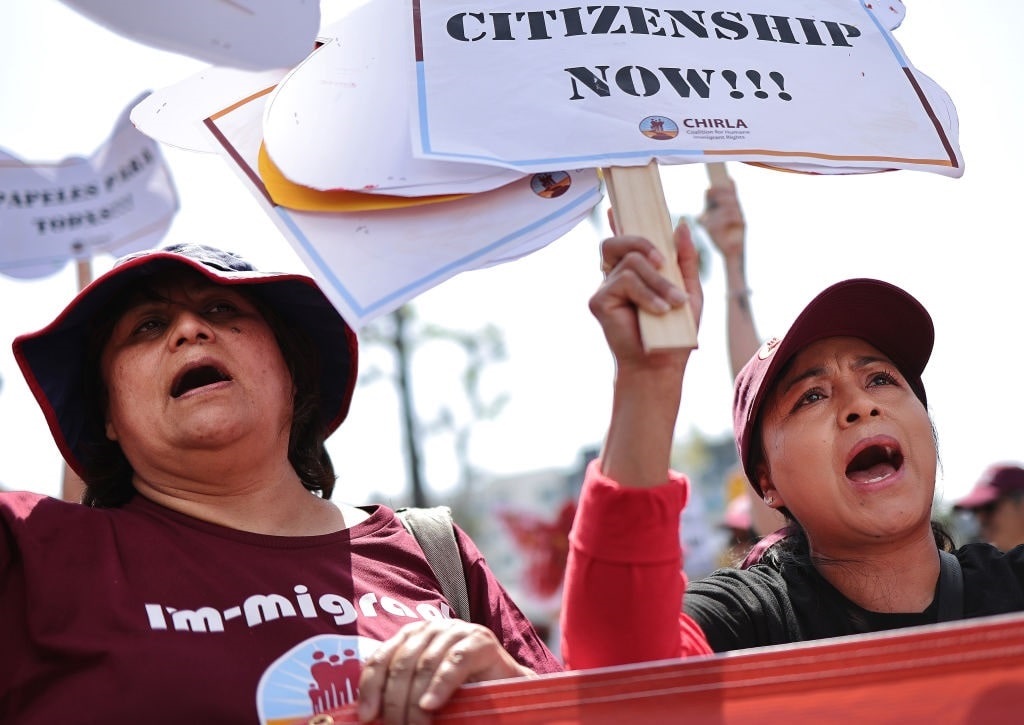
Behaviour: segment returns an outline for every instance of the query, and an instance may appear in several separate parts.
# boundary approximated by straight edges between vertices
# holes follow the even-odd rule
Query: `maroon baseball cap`
[[[972,490],[968,495],[954,503],[954,507],[960,509],[976,509],[994,502],[1008,493],[1020,491],[1024,491],[1024,468],[1016,464],[1003,463],[993,465],[987,468]]]
[[[194,270],[216,284],[242,287],[278,314],[286,324],[305,332],[320,356],[319,385],[320,419],[327,433],[333,432],[347,415],[357,375],[358,346],[356,336],[311,277],[299,274],[259,272],[246,260],[230,252],[199,244],[180,244],[158,250],[134,253],[117,260],[112,269],[85,287],[49,325],[39,331],[18,336],[13,343],[14,356],[44,414],[58,448],[72,469],[84,477],[84,463],[102,435],[102,426],[97,427],[93,421],[102,419],[102,412],[86,409],[84,392],[86,352],[94,319],[126,285],[178,267]]]
[[[740,460],[748,480],[756,490],[756,476],[751,463],[751,450],[758,442],[754,440],[754,431],[759,420],[762,406],[788,362],[805,347],[819,340],[832,337],[855,337],[865,340],[892,360],[922,403],[928,405],[921,376],[932,351],[934,340],[934,328],[930,315],[916,299],[902,289],[886,282],[872,279],[851,279],[830,286],[813,299],[797,317],[784,337],[768,340],[742,369],[735,381],[733,411],[735,439]]]

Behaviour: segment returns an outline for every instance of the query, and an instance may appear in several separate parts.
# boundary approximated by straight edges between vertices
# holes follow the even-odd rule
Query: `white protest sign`
[[[0,151],[0,272],[14,277],[35,278],[59,271],[70,259],[86,259],[97,252],[124,253],[155,246],[165,234],[178,207],[177,194],[157,143],[135,129],[130,122],[127,109],[119,119],[110,138],[89,158],[68,158],[55,163],[30,163]]]
[[[952,103],[942,90],[915,69],[889,31],[903,19],[903,4],[868,3],[864,0],[715,0],[682,6],[675,0],[651,0],[642,6],[534,3],[527,7],[511,1],[414,0],[412,13],[417,25],[418,118],[413,130],[418,153],[428,158],[492,164],[528,171],[567,166],[617,166],[738,160],[768,164],[877,170],[916,169],[958,177],[963,173]]]
[[[260,130],[266,99],[265,95],[226,102],[223,110],[206,119],[207,128],[221,146],[224,158],[236,171],[309,268],[329,298],[350,325],[357,329],[458,273],[514,259],[545,246],[583,220],[602,196],[595,171],[549,172],[524,177],[502,188],[443,203],[355,213],[293,211],[274,202],[259,175]]]
[[[312,49],[320,22],[320,3],[315,0],[145,0],[61,0],[67,5],[105,27],[131,39],[157,48],[187,55],[210,63],[254,70],[290,67],[302,60]]]
[[[494,189],[522,177],[524,173],[492,166],[415,158],[407,129],[414,114],[415,82],[413,23],[407,0],[350,0],[343,14],[320,34],[325,43],[284,78],[267,103],[264,125],[264,140],[268,153],[282,173],[294,183],[320,190],[341,189],[406,196],[470,193]]]

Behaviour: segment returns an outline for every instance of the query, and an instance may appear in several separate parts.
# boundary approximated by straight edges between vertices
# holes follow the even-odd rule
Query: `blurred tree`
[[[363,344],[382,346],[391,352],[393,366],[390,372],[372,366],[360,375],[360,384],[368,384],[384,377],[390,378],[397,390],[410,492],[409,505],[418,506],[430,505],[424,471],[423,440],[432,433],[447,432],[454,436],[454,453],[459,467],[458,502],[452,502],[454,508],[471,499],[475,472],[469,458],[469,443],[473,426],[477,421],[496,418],[509,400],[507,394],[502,393],[491,399],[486,398],[481,388],[482,373],[488,365],[506,359],[504,340],[500,329],[492,324],[471,332],[449,329],[419,321],[413,306],[407,304],[364,328],[360,335]],[[414,353],[424,345],[449,342],[460,349],[465,357],[465,364],[460,377],[469,415],[460,414],[452,404],[444,404],[431,422],[422,420],[416,411],[414,389]]]

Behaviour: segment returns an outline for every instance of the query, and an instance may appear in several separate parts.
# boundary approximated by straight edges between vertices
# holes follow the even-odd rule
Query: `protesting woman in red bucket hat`
[[[201,245],[183,245],[124,258],[80,293],[48,328],[16,339],[14,353],[67,462],[86,483],[84,506],[28,493],[0,493],[0,722],[305,723],[316,715],[358,706],[361,719],[424,723],[460,683],[557,671],[561,667],[499,584],[469,537],[454,529],[472,622],[457,620],[422,549],[391,510],[380,505],[361,508],[330,503],[336,477],[323,443],[345,418],[356,382],[357,338],[310,277],[259,272],[235,255]]]

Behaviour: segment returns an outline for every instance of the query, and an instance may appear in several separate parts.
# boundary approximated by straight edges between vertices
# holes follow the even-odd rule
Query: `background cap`
[[[995,464],[987,468],[972,490],[968,495],[954,503],[954,508],[967,509],[975,509],[994,502],[1006,494],[1018,491],[1024,491],[1024,469],[1019,464]]]

